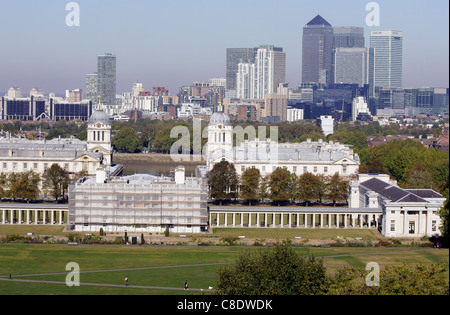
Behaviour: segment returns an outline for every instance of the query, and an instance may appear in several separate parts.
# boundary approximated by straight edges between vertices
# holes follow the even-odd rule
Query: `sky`
[[[445,0],[420,1],[416,0],[250,0],[82,0],[75,1],[58,0],[0,0],[0,93],[5,93],[11,86],[18,87],[26,93],[32,88],[41,88],[47,95],[50,91],[61,95],[66,90],[85,89],[85,74],[96,72],[97,56],[108,52],[117,56],[117,93],[131,91],[133,83],[140,82],[150,92],[154,86],[163,86],[169,89],[171,95],[176,95],[179,87],[216,77],[225,77],[226,48],[256,47],[268,44],[283,48],[286,53],[286,79],[290,87],[295,89],[301,81],[302,35],[303,27],[318,14],[328,21],[332,26],[355,26],[364,27],[368,48],[370,31],[391,29],[403,31],[403,87],[449,87],[449,2]],[[366,26],[366,16],[372,12],[366,10],[366,4],[376,1],[380,10],[380,26]],[[66,24],[66,17],[74,11],[65,9],[69,2],[76,2],[79,7],[80,25],[71,27]]]

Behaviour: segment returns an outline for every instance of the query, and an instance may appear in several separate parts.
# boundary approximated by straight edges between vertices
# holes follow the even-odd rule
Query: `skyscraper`
[[[277,88],[280,83],[285,83],[286,75],[286,55],[281,48],[270,45],[263,45],[256,49],[255,59],[253,63],[245,62],[238,63],[238,67],[235,76],[237,97],[242,98],[252,98],[263,99],[265,95],[275,93]]]
[[[333,27],[324,19],[319,14],[303,28],[302,53],[302,83],[320,83],[327,84],[332,82],[332,58],[333,36]]]
[[[98,83],[97,87],[99,95],[103,104],[111,105],[115,105],[116,101],[116,56],[109,53],[98,56],[98,68],[97,75]]]
[[[97,89],[98,81],[98,77],[97,73],[93,73],[95,74],[87,74],[86,77],[86,98],[92,101],[93,105],[98,103],[98,87]]]
[[[370,74],[371,92],[374,92],[376,88],[402,88],[402,65],[403,35],[401,31],[391,30],[386,30],[384,31],[371,31],[370,44],[371,51]]]
[[[344,26],[338,27],[333,27],[333,48],[361,48],[365,47],[364,27]]]
[[[368,48],[336,48],[334,55],[334,83],[339,84],[357,84],[361,87],[368,83]]]
[[[254,63],[256,55],[257,48],[227,48],[226,53],[226,90],[237,90],[236,75],[238,71],[238,67],[239,63]]]

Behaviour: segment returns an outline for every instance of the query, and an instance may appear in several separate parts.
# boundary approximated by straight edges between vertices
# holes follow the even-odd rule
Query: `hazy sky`
[[[189,85],[194,81],[207,80],[212,77],[225,77],[226,48],[251,47],[267,44],[283,47],[287,57],[287,81],[290,87],[297,87],[301,79],[302,28],[319,13],[333,26],[359,26],[365,28],[367,47],[371,30],[393,29],[403,31],[404,38],[403,75],[403,87],[449,87],[449,2],[445,0],[376,0],[380,8],[380,27],[366,26],[366,4],[371,1],[359,0],[144,0],[76,0],[80,8],[80,26],[70,27],[66,25],[66,4],[72,1],[60,0],[0,0],[0,92],[6,92],[10,86],[20,87],[26,93],[33,87],[42,88],[45,94],[51,92],[62,93],[67,89],[85,88],[85,74],[96,72],[97,55],[109,52],[117,55],[117,93],[131,91],[133,82],[142,82],[146,90],[152,90],[152,86],[166,86],[174,96],[180,86]]]

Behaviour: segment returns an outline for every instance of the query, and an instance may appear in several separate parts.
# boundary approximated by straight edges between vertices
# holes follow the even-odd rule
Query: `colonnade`
[[[0,208],[1,224],[37,225],[38,224],[59,225],[63,225],[67,223],[68,219],[68,209],[51,209],[35,208],[32,207],[28,208],[19,209],[5,208]]]
[[[223,227],[244,227],[301,228],[377,228],[381,222],[382,213],[366,213],[310,212],[292,212],[260,211],[256,212],[236,211],[231,211],[209,210],[209,222],[210,226]]]

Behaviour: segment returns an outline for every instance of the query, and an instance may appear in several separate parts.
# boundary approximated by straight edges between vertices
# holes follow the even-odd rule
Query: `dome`
[[[229,119],[228,115],[222,112],[216,112],[211,116],[209,124],[211,126],[216,126],[220,124],[224,125],[225,126],[231,126],[230,117]]]
[[[110,118],[108,114],[107,114],[102,110],[96,110],[91,116],[89,120],[89,124],[93,124],[100,123],[106,125],[112,124],[111,123]]]

